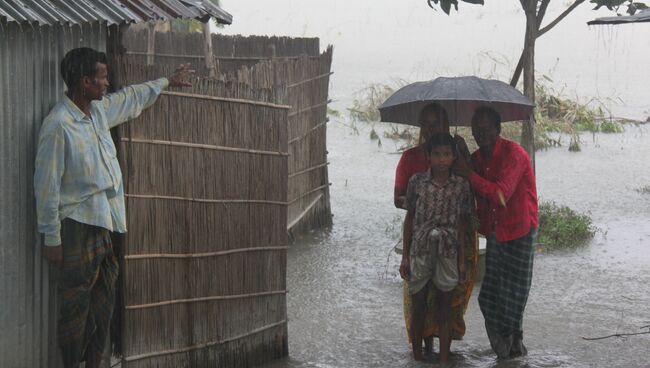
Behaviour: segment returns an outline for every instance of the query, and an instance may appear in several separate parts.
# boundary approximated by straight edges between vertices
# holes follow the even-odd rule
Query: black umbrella
[[[496,80],[484,79],[472,76],[465,77],[440,77],[430,81],[412,83],[400,89],[391,95],[379,108],[381,121],[400,123],[418,126],[419,114],[423,107],[430,103],[436,102],[442,105],[448,113],[449,120],[451,125],[471,125],[471,119],[476,108],[482,106],[490,106],[500,113],[502,121],[528,120],[534,108],[534,103],[520,92],[506,83]]]

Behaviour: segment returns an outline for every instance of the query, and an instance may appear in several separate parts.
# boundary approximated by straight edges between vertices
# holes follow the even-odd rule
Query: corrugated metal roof
[[[606,17],[598,18],[587,23],[589,25],[602,25],[607,24],[611,25],[616,24],[637,23],[644,22],[650,22],[650,9],[645,9],[633,15],[629,16],[620,16]]]
[[[153,20],[188,19],[199,19],[204,21],[211,17],[215,18],[218,23],[231,24],[233,17],[210,0],[0,0],[0,20],[4,18],[9,22],[25,22],[46,25],[61,23],[79,24],[97,21],[105,21],[109,24],[115,24]]]

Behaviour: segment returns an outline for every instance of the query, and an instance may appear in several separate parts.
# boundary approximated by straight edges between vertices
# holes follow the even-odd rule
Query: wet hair
[[[422,122],[425,115],[430,114],[435,114],[437,120],[441,123],[449,124],[447,112],[440,104],[436,103],[431,103],[421,108],[418,119],[418,123]],[[427,138],[423,135],[423,131],[420,129],[420,135],[418,141],[420,145],[425,142]]]
[[[419,118],[418,122],[421,122],[423,118],[426,114],[432,113],[436,115],[437,119],[441,122],[449,122],[447,113],[445,109],[441,105],[437,103],[430,103],[422,108],[419,114]]]
[[[449,146],[455,155],[456,149],[456,144],[454,138],[450,134],[446,133],[436,133],[431,136],[426,142],[426,150],[429,156],[435,147],[445,146]]]
[[[483,116],[487,117],[490,122],[494,125],[498,133],[502,132],[501,131],[501,117],[499,113],[494,109],[488,106],[481,106],[476,109],[472,118],[472,122],[474,121],[479,117]]]
[[[84,48],[75,48],[66,53],[60,65],[60,69],[61,75],[68,89],[74,89],[83,77],[94,77],[97,71],[97,64],[100,63],[107,64],[107,59],[106,54],[90,48],[82,47]]]

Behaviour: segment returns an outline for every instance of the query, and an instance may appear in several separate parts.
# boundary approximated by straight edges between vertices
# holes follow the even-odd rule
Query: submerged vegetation
[[[561,97],[562,93],[555,90],[544,83],[553,81],[545,76],[543,81],[536,82],[535,145],[537,150],[552,147],[558,147],[568,144],[568,149],[573,152],[580,151],[580,144],[579,133],[583,132],[604,133],[623,133],[623,124],[630,122],[623,119],[609,118],[602,101],[593,99],[585,103],[580,102],[578,98],[572,99]],[[399,80],[391,84],[374,83],[357,92],[352,106],[347,109],[353,125],[359,122],[373,124],[372,138],[380,140],[379,136],[374,129],[374,123],[378,122],[380,118],[378,108],[389,96],[402,86],[406,85],[407,81]],[[392,124],[390,128],[384,132],[384,138],[405,140],[404,148],[417,144],[418,128],[404,125]],[[509,122],[502,125],[502,136],[519,142],[521,134],[521,122]],[[472,150],[473,141],[469,127],[452,128],[452,133],[456,133],[464,137]]]
[[[380,120],[379,107],[386,99],[402,86],[407,84],[400,80],[395,86],[378,83],[372,84],[361,90],[356,93],[356,97],[353,102],[353,106],[348,109],[350,117],[353,121],[365,122],[368,123],[377,122]]]
[[[541,202],[539,208],[539,227],[538,242],[543,249],[552,250],[564,248],[574,248],[585,244],[594,237],[596,230],[591,219],[588,215],[579,213],[568,207],[558,205],[553,202]]]
[[[641,194],[650,194],[650,185],[646,185],[642,187],[640,187],[635,189],[635,191]]]

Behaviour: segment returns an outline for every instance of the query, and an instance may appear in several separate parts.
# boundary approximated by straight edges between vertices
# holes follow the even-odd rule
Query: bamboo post
[[[213,78],[216,76],[216,72],[214,64],[212,42],[212,40],[210,28],[211,17],[208,21],[203,24],[204,46],[205,64],[209,74],[209,77]]]
[[[267,48],[267,53],[268,58],[272,59],[276,58],[276,46],[273,44],[269,44]]]
[[[154,64],[155,42],[155,23],[153,22],[148,22],[148,26],[147,49],[147,65],[152,65]]]

